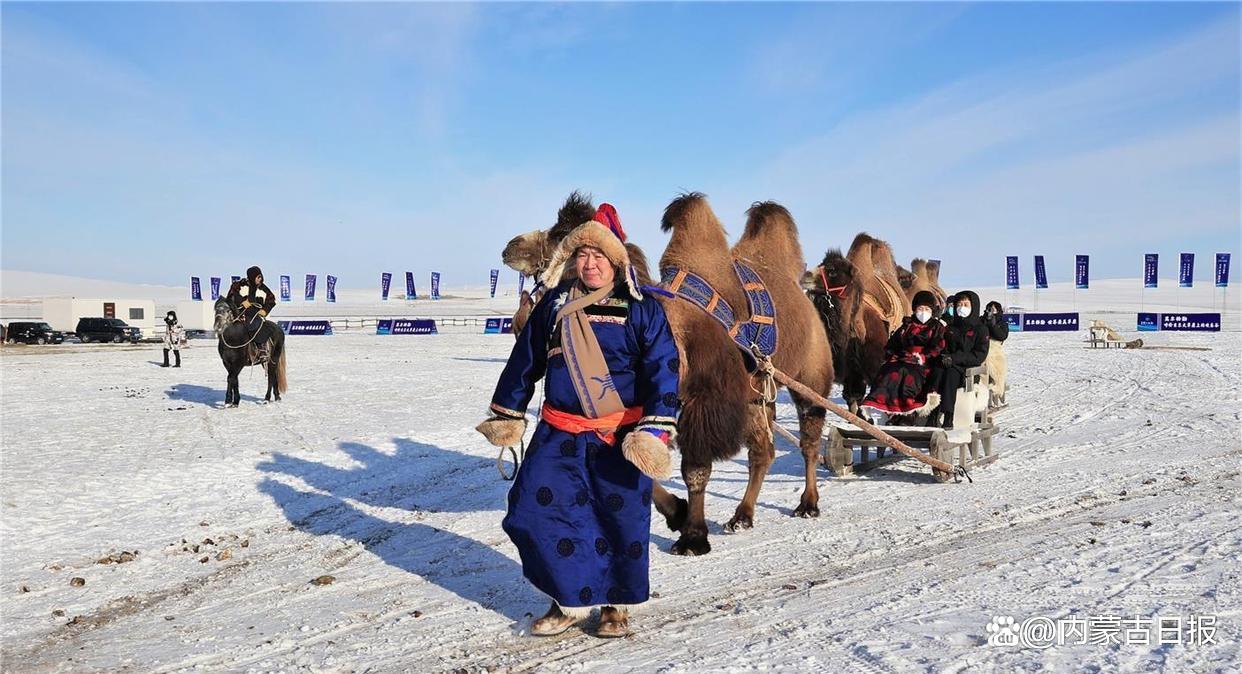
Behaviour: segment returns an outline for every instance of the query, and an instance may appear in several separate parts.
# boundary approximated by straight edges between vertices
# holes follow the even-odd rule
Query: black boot
[[[181,368],[181,358],[179,350],[176,351],[174,351],[175,359],[175,363],[174,367]]]
[[[169,367],[169,349],[163,349],[163,357],[164,359],[161,367]]]
[[[954,414],[952,410],[942,410],[943,419],[939,426],[945,430],[951,430],[954,428],[953,419]]]

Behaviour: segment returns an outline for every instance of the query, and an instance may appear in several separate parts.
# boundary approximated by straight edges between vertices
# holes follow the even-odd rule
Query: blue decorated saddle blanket
[[[754,371],[757,366],[752,349],[769,358],[777,351],[778,341],[775,306],[769,291],[759,274],[739,260],[733,260],[733,268],[746,297],[748,316],[740,318],[734,308],[702,277],[688,270],[671,267],[661,269],[661,287],[673,295],[697,306],[722,325],[743,352],[749,370]]]

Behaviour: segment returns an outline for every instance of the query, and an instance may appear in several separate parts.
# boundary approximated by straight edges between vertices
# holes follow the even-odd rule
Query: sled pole
[[[801,383],[793,379],[783,372],[773,367],[772,374],[776,380],[791,390],[821,406],[853,424],[894,450],[916,459],[936,469],[949,474],[965,475],[965,471],[957,469],[948,463],[924,455],[854,414],[847,409],[825,398]]]

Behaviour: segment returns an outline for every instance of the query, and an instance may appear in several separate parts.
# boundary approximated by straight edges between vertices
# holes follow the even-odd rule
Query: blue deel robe
[[[566,433],[540,421],[508,496],[508,511],[501,525],[519,550],[525,577],[562,606],[635,605],[649,599],[649,547],[652,481],[623,457],[620,447],[628,432],[673,432],[678,407],[679,359],[663,308],[654,298],[632,299],[621,283],[611,297],[585,309],[621,398],[626,407],[642,406],[644,415],[638,424],[618,429],[614,445],[605,444],[594,432]],[[560,332],[554,317],[575,281],[566,281],[542,298],[516,343],[492,398],[492,411],[517,416],[525,412],[540,378],[545,377],[545,402],[560,411],[583,414],[560,348]]]

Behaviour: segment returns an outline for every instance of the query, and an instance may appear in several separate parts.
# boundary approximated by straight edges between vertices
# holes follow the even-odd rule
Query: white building
[[[116,318],[123,320],[127,325],[138,328],[143,331],[144,337],[154,336],[157,323],[162,327],[162,316],[156,316],[155,301],[150,299],[134,299],[112,298],[88,299],[72,297],[68,298],[43,298],[43,320],[51,325],[54,330],[69,332],[75,332],[79,318],[93,317]]]
[[[176,302],[175,310],[180,324],[187,330],[195,330],[212,331],[214,327],[214,303],[209,301],[180,300]],[[163,332],[163,315],[158,317],[160,332]]]

